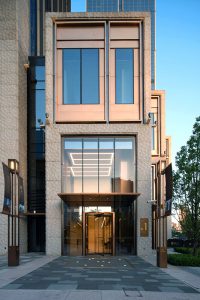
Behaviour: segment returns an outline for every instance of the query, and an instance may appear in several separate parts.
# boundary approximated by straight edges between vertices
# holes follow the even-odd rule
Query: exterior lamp
[[[8,166],[10,169],[12,173],[17,173],[18,175],[19,171],[19,162],[15,159],[8,159]]]

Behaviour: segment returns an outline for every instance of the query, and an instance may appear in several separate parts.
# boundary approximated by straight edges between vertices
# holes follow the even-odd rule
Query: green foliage
[[[184,236],[184,234],[182,232],[178,231],[174,228],[172,226],[172,238],[183,238]]]
[[[200,117],[198,117],[193,127],[193,134],[187,142],[186,146],[183,146],[179,152],[177,153],[176,160],[177,171],[174,172],[173,177],[173,183],[174,187],[173,192],[173,204],[176,211],[179,216],[179,220],[182,230],[183,234],[189,239],[194,239],[194,249],[193,254],[196,255],[196,250],[197,246],[200,241]]]
[[[176,247],[174,248],[175,252],[176,252],[184,254],[192,254],[193,253],[193,249],[192,248],[180,247]],[[200,256],[200,249],[197,249],[197,255]]]
[[[200,265],[200,257],[195,256],[187,254],[168,254],[168,263],[173,265],[182,266],[195,266],[199,267]]]

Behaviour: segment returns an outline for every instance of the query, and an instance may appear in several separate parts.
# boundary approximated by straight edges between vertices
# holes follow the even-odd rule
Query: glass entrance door
[[[86,241],[86,254],[113,254],[113,213],[86,213],[85,219]]]

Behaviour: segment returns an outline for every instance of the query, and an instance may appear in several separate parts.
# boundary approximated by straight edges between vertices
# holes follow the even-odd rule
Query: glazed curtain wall
[[[120,255],[125,254],[125,255],[136,254],[136,202],[132,196],[123,195],[121,196],[112,196],[92,195],[88,196],[70,195],[67,199],[68,201],[63,203],[63,240],[62,249],[63,255],[67,255],[74,256],[87,254],[91,246],[86,233],[88,224],[87,219],[83,217],[85,213],[95,213],[99,214],[111,212],[115,214],[115,221],[112,225],[113,229],[114,247],[116,249],[112,249],[116,255]],[[94,237],[95,243],[102,240],[99,239],[98,232],[94,232]],[[103,253],[107,253],[105,248]],[[93,230],[95,230],[95,226],[94,224]],[[96,222],[98,222],[96,217]]]
[[[97,137],[83,138],[63,138],[62,176],[62,192],[67,193],[110,193],[114,192],[123,193],[130,193],[135,192],[135,137]]]

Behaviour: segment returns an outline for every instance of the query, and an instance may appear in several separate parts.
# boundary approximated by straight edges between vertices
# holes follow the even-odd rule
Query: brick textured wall
[[[27,171],[26,160],[27,144],[26,139],[27,135],[26,131],[27,101],[27,79],[26,72],[23,65],[28,62],[29,44],[29,1],[23,0],[2,0],[0,3],[0,142],[0,163],[3,162],[7,164],[8,158],[16,158],[20,164],[20,174],[24,179],[25,196],[26,196],[27,184]],[[0,254],[7,253],[7,216],[0,214],[0,225],[1,229],[0,234]],[[26,251],[27,247],[26,220],[21,223],[21,242],[20,248],[21,252]],[[2,166],[0,164],[0,212],[3,206],[4,182],[2,170]]]

